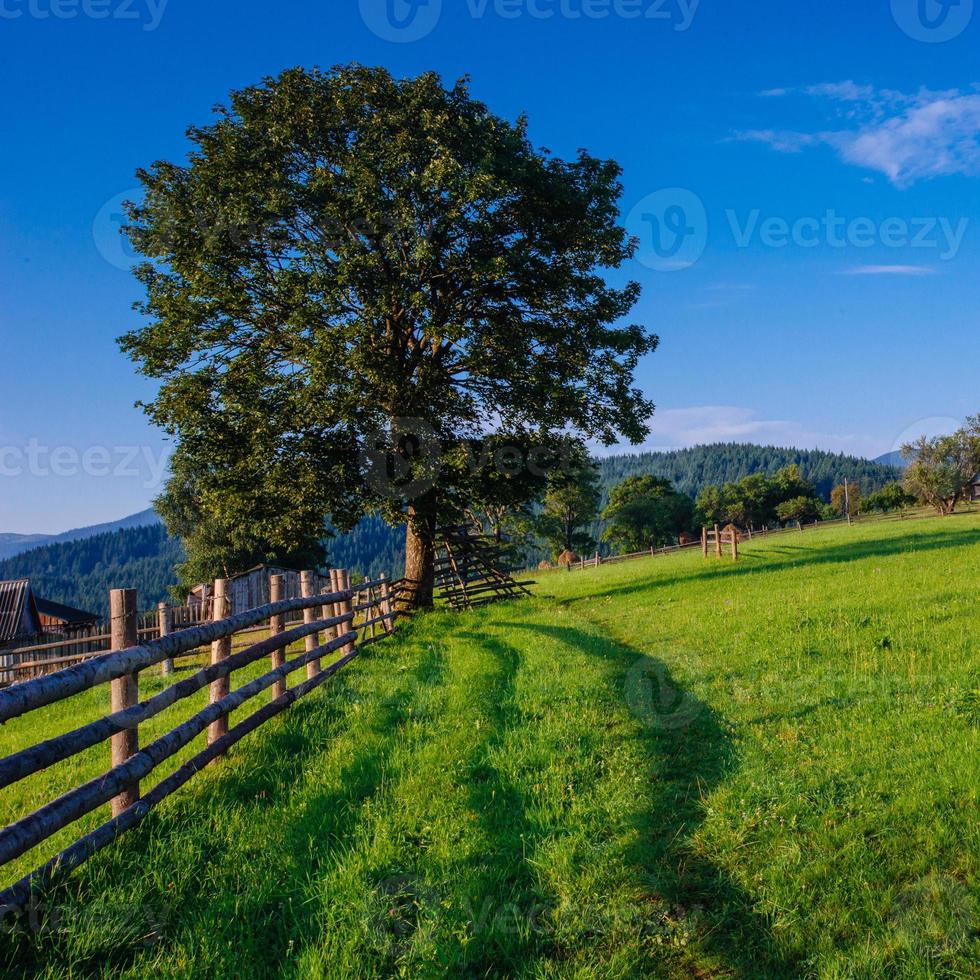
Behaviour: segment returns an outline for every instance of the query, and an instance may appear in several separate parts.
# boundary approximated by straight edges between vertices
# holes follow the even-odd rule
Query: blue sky
[[[158,491],[164,442],[132,404],[150,393],[113,341],[135,322],[130,306],[140,296],[114,228],[137,166],[184,156],[186,126],[205,122],[226,93],[290,66],[361,61],[407,75],[434,68],[448,80],[469,73],[475,94],[505,117],[527,111],[535,141],[564,156],[581,147],[619,161],[625,169],[624,216],[643,242],[629,273],[645,286],[635,317],[662,335],[662,349],[642,364],[638,380],[660,406],[648,446],[660,448],[720,439],[811,446],[875,455],[891,450],[908,434],[939,430],[976,411],[980,357],[980,156],[979,17],[971,0],[947,8],[937,0],[829,0],[817,5],[771,0],[434,0],[413,9],[403,0],[281,0],[276,4],[237,0],[0,0],[0,71],[4,144],[0,178],[0,531],[49,532],[114,518],[144,508]]]

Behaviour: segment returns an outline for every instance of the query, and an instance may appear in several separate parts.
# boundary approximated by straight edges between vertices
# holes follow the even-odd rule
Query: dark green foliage
[[[144,324],[122,338],[122,347],[160,388],[147,414],[176,439],[175,473],[162,508],[171,530],[183,535],[196,576],[253,558],[315,552],[325,516],[345,531],[370,512],[410,527],[419,602],[425,606],[435,525],[460,519],[470,503],[496,497],[492,476],[479,488],[462,447],[492,427],[507,438],[554,447],[569,433],[605,444],[644,439],[653,407],[632,381],[639,358],[656,349],[657,338],[625,320],[640,295],[636,282],[609,285],[605,275],[630,259],[636,245],[619,222],[620,167],[583,152],[565,161],[532,145],[524,118],[511,124],[472,97],[464,80],[447,89],[436,74],[398,80],[383,69],[353,65],[328,71],[295,69],[233,94],[212,125],[192,128],[186,164],[159,163],[139,173],[145,200],[130,209],[129,238],[146,261],[136,272],[146,292]],[[391,479],[378,459],[408,463],[406,479]],[[432,450],[419,456],[405,445],[416,436]]]
[[[868,496],[862,501],[861,509],[866,512],[876,512],[887,513],[913,506],[916,502],[916,497],[906,491],[901,482],[895,482],[887,485],[880,490]]]
[[[698,524],[708,526],[713,524],[730,523],[749,528],[767,526],[777,522],[800,519],[795,514],[804,510],[815,517],[819,510],[819,499],[813,486],[803,475],[798,465],[794,463],[782,468],[771,478],[762,473],[755,473],[736,482],[719,486],[711,485],[704,487],[698,495],[695,519]],[[788,517],[780,517],[781,509],[789,500],[794,503],[793,513]],[[812,506],[803,509],[802,501],[810,501]]]
[[[175,567],[184,557],[178,541],[169,537],[162,525],[119,530],[78,541],[41,547],[0,563],[0,580],[29,578],[36,595],[104,616],[108,615],[108,592],[115,588],[134,588],[138,590],[141,609],[146,610],[170,598],[169,591],[176,581]]]
[[[634,553],[650,548],[676,543],[679,533],[690,530],[693,522],[694,506],[689,496],[677,492],[668,481],[657,476],[629,477],[611,491],[609,504],[601,516],[609,525],[602,537],[622,553]]]
[[[548,543],[555,558],[565,552],[583,553],[595,545],[595,540],[587,529],[594,521],[598,512],[600,497],[600,479],[594,462],[584,457],[567,466],[565,470],[550,475],[543,503],[543,510],[537,521],[538,534]]]
[[[860,485],[864,493],[869,493],[900,477],[899,471],[892,467],[880,465],[865,459],[815,450],[803,450],[733,443],[708,445],[668,452],[621,455],[600,460],[599,464],[604,486],[608,489],[629,476],[649,474],[666,478],[680,491],[694,498],[705,485],[722,485],[735,482],[753,474],[761,473],[771,477],[786,466],[797,465],[803,478],[812,484],[822,500],[829,501],[831,490],[846,476]]]
[[[819,501],[813,497],[800,496],[780,503],[776,509],[776,516],[781,523],[786,524],[793,522],[803,524],[820,519],[822,509]]]

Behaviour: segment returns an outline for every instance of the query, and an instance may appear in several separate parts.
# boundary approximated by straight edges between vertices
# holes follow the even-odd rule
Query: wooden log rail
[[[29,907],[35,893],[71,870],[131,828],[205,766],[217,762],[234,743],[311,692],[355,658],[365,645],[390,634],[399,615],[395,605],[407,584],[382,579],[352,587],[346,572],[335,573],[333,590],[315,594],[308,578],[304,594],[172,633],[170,617],[161,617],[160,638],[140,644],[134,591],[116,590],[111,597],[113,639],[117,649],[0,691],[0,724],[107,683],[111,689],[111,710],[105,717],[0,758],[0,790],[107,741],[112,747],[110,770],[68,791],[0,831],[0,867],[14,860],[76,821],[111,801],[111,818],[0,894],[0,921]],[[211,643],[212,662],[149,698],[138,701],[139,672],[196,651]],[[207,686],[210,690],[209,704],[142,749],[137,738],[140,725]],[[141,797],[140,781],[206,731],[206,747]],[[271,669],[231,692],[230,675],[268,657]],[[271,701],[229,729],[229,715],[271,687]],[[267,622],[270,636],[233,654],[231,642],[236,633],[250,632]],[[225,614],[226,582],[215,582],[214,614]],[[306,679],[290,689],[286,685],[287,677],[305,668]],[[289,613],[302,613],[304,621],[288,630],[285,624]],[[304,653],[287,661],[286,650],[303,641]],[[340,652],[340,658],[321,668],[321,659]],[[274,581],[269,594],[274,598],[283,592]]]

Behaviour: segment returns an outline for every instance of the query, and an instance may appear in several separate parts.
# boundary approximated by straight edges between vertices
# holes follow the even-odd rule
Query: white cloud
[[[862,276],[894,275],[901,276],[929,276],[935,274],[936,270],[932,267],[911,265],[868,265],[856,267],[843,271],[841,275]]]
[[[815,132],[775,129],[756,129],[737,133],[735,138],[766,143],[778,152],[797,153],[816,145],[830,145],[845,162],[884,174],[897,186],[904,187],[918,180],[951,175],[980,176],[980,93],[958,90],[942,92],[923,90],[914,96],[845,81],[811,86],[800,91],[808,97],[828,103],[839,124]],[[791,90],[771,90],[762,94],[768,98],[790,96]]]
[[[763,418],[756,410],[738,406],[708,405],[658,410],[652,420],[650,437],[642,447],[619,446],[604,452],[660,451],[713,443],[746,442],[792,448],[815,448],[865,455],[882,452],[875,440],[857,433],[830,433],[815,431],[793,420]]]

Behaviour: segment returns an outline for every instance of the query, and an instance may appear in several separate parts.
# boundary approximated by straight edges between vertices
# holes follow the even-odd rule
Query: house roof
[[[38,623],[37,609],[28,578],[10,581],[0,582],[0,642],[10,641],[20,634],[25,611],[31,613],[33,622]]]
[[[36,608],[39,614],[71,624],[83,625],[97,622],[99,618],[98,614],[84,611],[46,599],[35,597]]]

